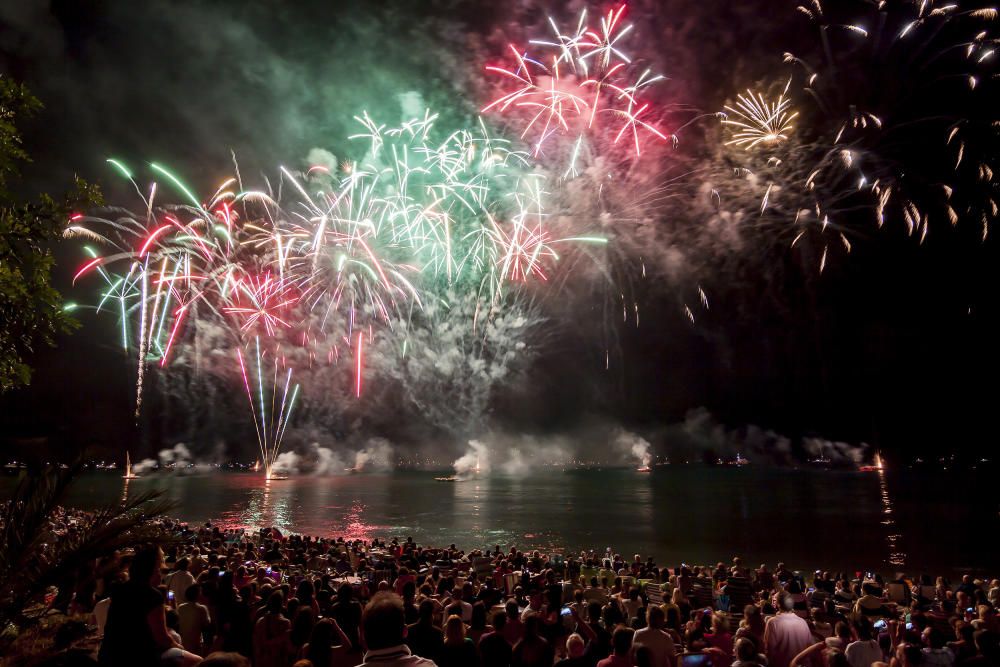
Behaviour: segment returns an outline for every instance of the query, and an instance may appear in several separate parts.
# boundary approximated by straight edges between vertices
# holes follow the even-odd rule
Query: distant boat
[[[440,477],[434,477],[435,481],[442,482],[456,482],[461,481],[458,476],[454,476]]]
[[[126,480],[139,478],[139,476],[133,473],[129,454],[130,453],[126,452],[126,456],[125,471],[123,477]]]
[[[648,473],[652,472],[652,470],[650,466],[646,465],[647,466],[642,466],[638,468],[637,467],[637,472],[642,473]]]
[[[880,472],[884,470],[884,464],[879,451],[877,451],[874,457],[873,465],[863,465],[858,468],[859,471],[864,472]]]

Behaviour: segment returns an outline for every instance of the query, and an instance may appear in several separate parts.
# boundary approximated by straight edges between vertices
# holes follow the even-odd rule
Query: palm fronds
[[[156,520],[172,508],[174,503],[162,499],[160,490],[125,498],[122,502],[107,505],[84,516],[76,523],[75,530],[60,534],[53,531],[57,513],[68,489],[83,466],[79,461],[67,468],[49,466],[37,475],[27,475],[18,484],[11,497],[0,505],[0,629],[12,623],[22,625],[32,622],[37,615],[27,611],[41,601],[50,587],[77,583],[77,577],[95,560],[119,550],[146,544],[167,542],[173,538]]]

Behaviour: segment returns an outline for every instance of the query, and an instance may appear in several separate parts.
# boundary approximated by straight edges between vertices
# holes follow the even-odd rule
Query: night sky
[[[868,228],[849,256],[830,263],[822,275],[791,253],[749,249],[735,268],[728,263],[711,284],[712,312],[691,325],[670,285],[641,285],[636,291],[644,320],[639,328],[615,324],[614,364],[604,371],[606,341],[597,336],[599,309],[581,309],[579,326],[560,329],[518,388],[498,397],[494,417],[508,430],[559,432],[586,416],[654,434],[700,407],[731,428],[754,424],[794,437],[814,435],[910,454],[951,451],[979,456],[994,448],[1000,330],[996,235],[980,241],[981,227],[963,222],[953,229],[938,225],[922,245],[898,227]],[[428,105],[458,118],[476,111],[482,66],[521,25],[539,20],[541,3],[406,2],[397,3],[175,2],[25,0],[0,6],[0,71],[25,83],[46,107],[23,131],[33,163],[25,167],[21,193],[63,191],[75,174],[101,185],[111,203],[128,195],[103,161],[114,155],[136,166],[153,161],[169,165],[189,182],[215,184],[231,172],[233,150],[244,174],[302,161],[313,146],[338,150],[353,115],[405,90],[417,91]],[[670,75],[674,94],[701,109],[718,110],[732,94],[781,67],[781,51],[810,47],[793,3],[671,0],[634,4],[632,18],[645,40],[644,54]],[[132,419],[134,372],[115,344],[115,320],[82,314],[80,331],[38,354],[32,386],[0,397],[0,433],[17,437],[45,436],[68,447],[91,445],[113,450],[137,436]],[[87,298],[68,284],[80,253],[69,243],[59,247],[56,283],[70,301]]]

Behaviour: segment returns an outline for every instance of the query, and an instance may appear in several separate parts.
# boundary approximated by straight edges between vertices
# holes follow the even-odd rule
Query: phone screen
[[[681,667],[711,667],[712,663],[711,658],[708,654],[701,653],[683,654],[681,660]]]
[[[561,616],[569,616],[573,613],[572,612],[571,608],[567,606],[568,607],[563,607],[560,612]]]

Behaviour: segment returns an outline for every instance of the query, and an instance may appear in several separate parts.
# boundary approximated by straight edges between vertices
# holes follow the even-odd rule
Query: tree
[[[30,158],[23,147],[17,123],[37,112],[42,104],[23,86],[0,75],[0,392],[29,383],[31,377],[30,358],[39,345],[53,345],[57,334],[69,332],[76,324],[65,311],[59,293],[50,285],[54,259],[50,246],[59,239],[67,221],[73,213],[100,203],[102,197],[96,187],[77,179],[74,188],[60,200],[42,194],[35,201],[16,202],[8,187],[10,179],[17,176],[19,167]]]
[[[81,583],[80,578],[98,558],[113,554],[118,550],[150,544],[164,544],[173,540],[173,534],[160,521],[175,504],[162,498],[162,491],[155,490],[124,498],[121,502],[112,502],[77,519],[74,531],[67,532],[59,520],[68,489],[83,468],[83,456],[68,467],[48,466],[38,474],[24,474],[8,499],[0,504],[0,629],[5,629],[12,623],[22,628],[33,624],[47,608],[43,599],[51,587],[64,588]]]

